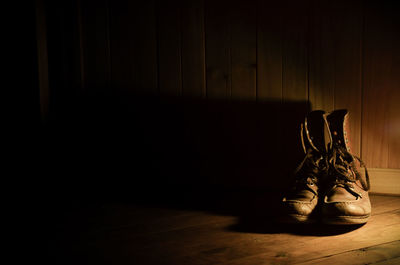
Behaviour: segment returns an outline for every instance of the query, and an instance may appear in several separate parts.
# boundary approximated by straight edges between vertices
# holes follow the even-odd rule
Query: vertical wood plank
[[[244,100],[256,100],[256,78],[257,50],[257,17],[256,0],[236,0],[230,2],[232,11],[231,20],[231,31],[232,36],[231,40],[232,50],[232,98]]]
[[[111,58],[111,76],[113,89],[115,94],[126,93],[132,91],[134,86],[134,65],[135,33],[133,29],[135,25],[132,14],[135,14],[135,8],[132,2],[124,0],[110,1],[110,36]]]
[[[362,103],[361,78],[362,30],[363,16],[362,12],[363,8],[361,1],[335,1],[335,11],[333,23],[334,23],[335,41],[334,45],[335,49],[335,53],[332,62],[335,66],[334,70],[335,74],[334,101],[334,109],[348,109],[349,113],[348,125],[348,134],[350,149],[351,152],[359,156],[360,155],[361,135],[361,109]]]
[[[161,94],[175,96],[182,94],[182,53],[181,46],[182,42],[181,29],[181,8],[179,0],[169,0],[167,1],[158,1],[158,10],[157,14],[158,18],[158,26],[159,62],[159,88]]]
[[[388,167],[388,143],[387,139],[388,135],[385,127],[388,117],[388,111],[385,107],[389,98],[388,92],[389,88],[386,80],[381,79],[385,76],[385,72],[389,70],[385,58],[382,57],[384,52],[379,50],[385,45],[377,37],[379,30],[374,23],[373,18],[370,14],[366,19],[364,42],[364,47],[365,51],[363,61],[363,91],[362,146],[362,157],[365,163],[370,167]]]
[[[282,98],[283,106],[290,107],[292,102],[296,102],[303,103],[308,102],[308,34],[309,6],[309,1],[303,1],[287,0],[282,4],[286,7],[283,14],[283,18],[284,24],[282,42],[283,40],[282,54],[283,52],[282,71]],[[299,131],[300,123],[304,118],[304,116],[308,110],[307,104],[304,104],[304,110],[299,109],[302,107],[299,103],[298,108],[295,109],[296,113],[290,113],[291,124],[284,121],[280,123],[283,137],[282,139],[286,139],[282,145],[282,154],[291,154],[289,157],[292,164],[297,163],[293,160],[301,159],[302,149],[300,141],[300,137],[296,139],[292,137],[290,132]],[[287,116],[287,113],[282,114]]]
[[[58,2],[51,1],[46,3],[46,30],[47,38],[46,43],[48,60],[49,94],[49,106],[50,112],[57,115],[70,113],[73,109],[75,105],[74,103],[80,93],[81,85],[80,40],[78,21],[78,13],[77,2],[62,1]]]
[[[291,100],[296,101],[308,100],[308,61],[307,46],[309,1],[301,1],[287,0],[285,2],[285,6],[290,7],[285,10],[284,17],[285,24],[284,28],[283,45],[283,101],[289,101]]]
[[[270,99],[275,100],[282,100],[282,22],[283,7],[279,1],[269,2],[258,0],[257,3],[257,99],[262,100]]]
[[[213,1],[211,0],[205,0],[205,21],[206,43],[206,69],[207,91],[207,97],[212,98],[231,98],[231,45],[230,20],[228,10],[230,5],[228,0]]]
[[[129,15],[135,19],[134,28],[129,30],[136,35],[134,46],[134,84],[136,92],[141,94],[152,95],[158,94],[157,59],[157,30],[156,7],[155,0],[143,1],[135,2],[135,16]]]
[[[106,87],[109,86],[111,73],[110,68],[110,57],[109,34],[109,27],[108,4],[107,0],[93,1],[95,0],[82,0],[81,4],[82,10],[82,27],[84,39],[83,40],[84,71],[86,92],[92,95],[101,95],[106,93]]]
[[[393,53],[399,48],[394,46],[395,43],[394,38],[398,38],[398,29],[392,24],[395,17],[395,13],[389,1],[368,3],[365,9],[366,13],[365,18],[364,68],[363,79],[364,88],[363,99],[362,148],[362,156],[366,163],[371,167],[387,168],[389,165],[389,155],[392,149],[388,146],[392,145],[391,140],[397,137],[395,132],[392,139],[390,132],[392,109],[398,109],[398,102],[393,107],[391,99],[397,94],[398,86],[392,74],[396,69]]]
[[[40,111],[42,122],[47,121],[49,112],[49,90],[48,63],[47,44],[46,21],[44,0],[36,0],[36,32],[37,50],[38,70],[39,92]]]
[[[391,95],[390,107],[389,122],[389,126],[388,131],[389,129],[388,142],[389,140],[388,168],[392,168],[399,169],[400,167],[400,109],[399,105],[400,99],[400,61],[399,50],[397,50],[396,59],[396,65],[393,72],[394,76],[393,81],[397,84],[394,88],[393,92]],[[395,47],[400,47],[400,43],[398,40]]]
[[[155,4],[154,0],[144,2],[136,3],[126,0],[110,1],[110,22],[112,78],[112,84],[117,93],[127,93],[156,94],[158,90],[157,85],[157,48],[156,27]]]
[[[390,100],[389,129],[388,138],[389,143],[388,166],[389,168],[393,168],[400,169],[400,102],[400,49],[399,51],[400,43],[400,38],[399,40],[400,33],[393,36],[396,38],[393,44],[392,49],[393,63],[394,63],[391,74],[393,83],[392,92],[390,96]],[[397,21],[397,28],[400,28],[400,23]]]
[[[391,3],[388,7],[388,14],[386,19],[388,20],[388,26],[390,37],[390,49],[392,66],[389,75],[391,82],[391,88],[389,106],[390,109],[389,114],[388,138],[389,143],[388,166],[390,168],[400,168],[400,15],[399,17],[400,10],[400,6],[395,4],[394,2],[389,2]]]
[[[82,4],[82,0],[78,0],[77,3],[77,16],[79,43],[79,54],[80,74],[80,95],[83,95],[85,90],[85,83],[86,85],[85,78],[85,61],[84,56],[85,58],[84,47],[84,31],[83,24],[84,18],[83,20]]]
[[[70,76],[66,78],[71,80],[70,87],[72,91],[72,97],[75,99],[81,96],[83,92],[84,81],[83,76],[84,76],[83,69],[83,58],[82,35],[82,17],[80,1],[75,1],[67,5],[70,10],[71,14],[66,16],[70,18],[66,24],[69,25],[70,43],[69,51],[67,55],[70,61]]]
[[[311,6],[310,25],[309,62],[309,99],[313,110],[320,109],[327,111],[332,111],[334,103],[335,70],[335,37],[334,26],[336,22],[334,19],[335,11],[335,4],[331,1],[324,0],[320,1],[312,1],[313,5]]]
[[[204,26],[204,0],[197,0],[193,1],[183,1],[182,18],[182,92],[184,96],[197,97],[205,97],[206,93],[205,80],[205,42],[204,35],[205,37]]]

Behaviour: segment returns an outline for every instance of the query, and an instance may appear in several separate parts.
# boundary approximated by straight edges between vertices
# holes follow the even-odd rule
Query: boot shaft
[[[348,111],[345,109],[338,109],[340,110],[335,110],[327,115],[326,117],[328,124],[332,140],[332,147],[335,148],[342,148],[348,152],[352,151],[351,150],[350,144],[347,136],[348,136]]]

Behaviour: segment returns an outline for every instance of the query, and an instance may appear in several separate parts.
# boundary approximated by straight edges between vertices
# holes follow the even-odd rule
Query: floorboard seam
[[[373,246],[364,247],[356,249],[349,250],[337,253],[324,256],[316,258],[313,258],[308,260],[302,261],[298,263],[293,263],[296,264],[300,264],[308,262],[315,260],[317,260],[331,257],[342,254],[356,251],[363,250],[367,250],[371,248],[383,245],[391,244],[395,242],[399,242],[400,240],[395,240],[393,241],[388,242],[372,245]],[[384,260],[382,260],[378,262],[382,262]]]

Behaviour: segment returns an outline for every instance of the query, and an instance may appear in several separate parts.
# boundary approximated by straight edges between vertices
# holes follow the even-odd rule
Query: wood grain
[[[248,1],[244,0],[236,0],[234,1],[230,1],[232,13],[231,14],[231,39],[232,51],[231,55],[232,69],[232,99],[251,100],[256,100],[256,91],[257,47],[257,18],[256,1],[252,0]]]
[[[282,100],[282,38],[283,22],[282,15],[284,11],[283,5],[279,2],[275,2],[271,3],[259,0],[257,3],[257,100]]]
[[[376,265],[387,265],[400,264],[400,257],[392,259],[390,259],[375,263],[372,264]]]
[[[399,6],[392,3],[389,7],[391,10],[390,15],[388,20],[390,21],[388,28],[391,30],[389,30],[391,45],[392,68],[388,78],[391,80],[391,91],[389,105],[390,110],[389,111],[388,138],[389,143],[388,166],[390,168],[400,168],[400,109],[399,105],[400,99],[400,51],[400,36],[399,32],[400,24],[400,19],[398,15],[400,11]]]
[[[308,100],[308,50],[307,46],[308,38],[308,23],[309,1],[296,1],[288,0],[283,4],[292,8],[285,10],[283,16],[285,24],[284,24],[283,47],[283,90],[282,92],[284,101],[295,101]]]
[[[192,232],[187,231],[180,233],[176,233],[177,237],[185,243],[185,250],[179,250],[174,256],[178,257],[184,253],[188,256],[196,255],[192,259],[198,261],[198,264],[213,262],[220,263],[228,262],[234,264],[267,264],[276,261],[282,260],[288,263],[292,263],[309,260],[313,258],[331,255],[335,255],[349,250],[362,248],[393,241],[399,239],[400,220],[396,214],[388,213],[378,217],[374,218],[370,221],[383,226],[380,228],[369,226],[346,234],[328,237],[324,237],[312,236],[305,238],[300,236],[278,233],[274,235],[253,234],[249,237],[247,233],[239,234],[228,232],[222,233],[218,232],[222,228],[219,224],[215,224],[208,229],[200,229],[198,234],[207,233],[207,246],[203,243],[201,237],[193,237]],[[164,237],[156,239],[162,241],[164,246],[169,247],[170,243],[163,241]],[[384,218],[392,218],[392,221],[388,222]],[[211,254],[214,250],[215,255],[204,255],[207,253]],[[173,251],[172,247],[169,251]]]
[[[310,80],[309,95],[311,104],[313,109],[322,109],[329,111],[336,109],[349,109],[348,132],[350,151],[356,155],[360,155],[361,126],[361,98],[362,94],[361,85],[361,63],[362,45],[361,47],[363,17],[361,1],[353,1],[349,3],[346,1],[318,1],[314,3],[311,27],[310,56]]]
[[[112,84],[117,94],[133,92],[135,89],[135,52],[137,37],[136,30],[132,30],[136,28],[134,16],[130,15],[136,11],[133,3],[129,1],[121,1],[111,1],[109,6],[110,22],[109,21],[110,29],[111,65],[111,74]]]
[[[207,97],[212,98],[226,99],[231,97],[232,85],[231,53],[231,38],[229,2],[224,0],[217,1],[205,0],[205,23],[206,45],[206,63]]]
[[[336,52],[335,19],[335,3],[328,1],[315,1],[311,8],[310,23],[309,66],[309,99],[313,110],[324,110],[328,112],[334,109],[335,75],[335,56]]]
[[[49,87],[48,64],[47,43],[46,20],[44,5],[44,0],[37,0],[36,3],[36,32],[37,50],[38,70],[38,74],[40,101],[40,113],[42,121],[47,121],[49,113],[49,102],[50,94]]]
[[[360,156],[361,152],[361,132],[362,110],[362,59],[362,52],[363,46],[362,42],[363,24],[363,6],[361,1],[335,1],[335,18],[332,22],[335,26],[335,53],[333,63],[335,67],[334,109],[348,109],[349,115],[347,125],[350,150],[353,154]]]
[[[183,95],[192,97],[203,98],[206,96],[205,64],[205,44],[204,11],[204,0],[198,0],[194,1],[183,1],[182,16],[182,69]]]
[[[83,42],[83,51],[84,61],[83,59],[86,92],[91,95],[100,95],[108,93],[107,88],[110,84],[111,76],[111,67],[109,29],[110,23],[108,2],[105,0],[98,1],[88,0],[81,0],[82,18]]]
[[[111,69],[113,86],[122,93],[135,93],[151,95],[157,94],[158,90],[157,65],[156,11],[155,1],[146,1],[146,3],[133,4],[131,1],[120,0],[110,2],[109,8],[110,22]]]
[[[362,131],[362,156],[368,166],[372,167],[385,168],[389,167],[389,134],[390,112],[390,99],[395,88],[392,80],[389,75],[393,70],[393,61],[392,52],[395,48],[391,39],[390,29],[388,29],[387,20],[380,16],[391,14],[384,5],[377,3],[368,3],[365,16],[364,48],[363,73],[363,108]]]
[[[346,265],[369,264],[375,264],[376,262],[387,261],[400,257],[400,241],[398,240],[396,241],[375,246],[348,251],[332,256],[321,258],[315,259],[310,261],[298,263],[301,264],[338,264],[338,263]]]
[[[322,108],[326,110],[345,108],[349,109],[351,151],[357,155],[361,154],[368,167],[400,169],[400,91],[399,10],[396,4],[386,1],[375,2],[369,1],[286,1],[199,0],[192,2],[178,0],[164,1],[153,0],[137,3],[126,0],[108,1],[79,0],[72,3],[46,1],[39,9],[37,34],[40,69],[46,69],[44,62],[47,52],[49,61],[48,76],[42,75],[47,70],[39,70],[40,80],[52,80],[48,91],[45,82],[42,91],[43,113],[49,104],[68,113],[82,94],[95,101],[99,96],[108,99],[122,98],[127,93],[137,93],[132,98],[124,97],[128,109],[142,99],[141,95],[150,95],[146,112],[137,112],[138,120],[148,120],[144,124],[159,128],[169,126],[173,134],[166,131],[150,130],[148,141],[153,147],[156,137],[160,142],[173,139],[182,143],[181,152],[174,149],[173,140],[165,145],[179,153],[188,154],[185,161],[177,159],[176,167],[183,173],[186,165],[192,165],[208,178],[216,175],[215,183],[236,183],[240,188],[270,183],[278,179],[272,170],[281,174],[296,164],[289,161],[298,148],[299,140],[293,134],[298,132],[298,124],[307,110],[307,100],[313,109]],[[176,102],[158,107],[159,94],[175,97]],[[154,121],[155,113],[162,109],[168,119],[159,127]],[[179,107],[193,104],[194,115]],[[41,16],[47,7],[51,20],[46,21]],[[277,164],[278,160],[289,164],[281,170]],[[293,105],[304,102],[304,112]],[[214,161],[201,168],[203,161]],[[123,118],[108,115],[114,121]],[[79,35],[76,31],[75,23],[79,23]],[[82,108],[91,108],[85,101]],[[108,108],[104,106],[104,113],[110,113]],[[271,145],[271,139],[280,139]],[[384,182],[379,177],[374,182]],[[225,173],[226,179],[218,178]],[[201,162],[192,157],[201,157]],[[43,33],[49,33],[44,40]],[[81,91],[74,91],[80,85]]]
[[[400,169],[384,169],[368,168],[368,170],[371,186],[371,192],[374,192],[382,194],[387,194],[400,195]],[[364,175],[363,169],[361,174]]]
[[[357,155],[360,155],[361,123],[361,52],[362,24],[363,20],[362,9],[362,5],[360,1],[354,1],[350,3],[343,1],[318,1],[313,4],[313,12],[311,16],[310,35],[309,92],[309,99],[313,109],[322,109],[326,111],[330,111],[334,109],[349,109],[349,120],[347,125],[349,136],[350,151]]]
[[[157,6],[158,10],[157,14],[158,18],[158,46],[159,58],[158,62],[159,76],[159,87],[161,95],[176,96],[182,95],[182,20],[182,16],[180,2],[179,0],[172,0],[168,1],[158,1]]]
[[[156,0],[150,0],[136,3],[135,4],[134,16],[130,15],[130,17],[134,19],[134,27],[128,30],[134,34],[135,34],[134,53],[134,88],[137,93],[148,95],[157,95],[159,91],[158,91],[157,46],[157,28],[156,5]]]
[[[237,225],[244,216],[225,216],[215,213],[187,210],[176,210],[157,207],[139,207],[127,204],[121,205],[115,203],[96,208],[83,209],[78,213],[67,215],[57,227],[66,229],[64,234],[60,229],[54,236],[50,250],[53,255],[67,250],[68,255],[60,256],[72,262],[79,262],[79,253],[84,253],[89,261],[102,263],[112,261],[117,264],[128,261],[143,264],[289,264],[297,263],[312,264],[354,264],[352,257],[357,256],[356,264],[382,262],[386,260],[395,260],[399,257],[400,231],[400,218],[399,213],[400,197],[378,196],[372,194],[373,215],[367,224],[357,229],[348,229],[315,225],[311,227],[287,227],[267,222],[263,232],[256,232],[248,226],[248,230],[236,230]]]

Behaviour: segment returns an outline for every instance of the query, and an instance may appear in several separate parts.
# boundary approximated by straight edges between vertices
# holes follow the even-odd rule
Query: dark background
[[[25,117],[34,129],[32,159],[40,170],[38,194],[55,202],[64,201],[131,199],[148,201],[181,200],[191,197],[204,201],[209,196],[231,190],[254,190],[279,191],[284,188],[287,177],[302,157],[298,126],[310,109],[325,109],[348,108],[351,115],[350,123],[353,152],[361,156],[370,167],[400,168],[399,106],[400,94],[399,8],[395,1],[206,1],[115,1],[101,0],[51,1],[39,0],[30,6],[29,41],[32,46],[32,89],[28,91],[34,100],[29,102],[32,109]]]
[[[17,248],[25,246],[30,249],[15,257],[35,257],[44,253],[50,264],[89,263],[90,258],[100,262],[111,252],[110,260],[124,260],[124,250],[134,259],[162,260],[155,253],[170,253],[151,231],[165,208],[198,210],[237,217],[238,222],[227,230],[248,233],[280,233],[287,229],[273,223],[277,204],[293,170],[303,157],[299,134],[299,125],[308,111],[318,109],[329,111],[340,108],[348,108],[352,152],[361,156],[369,168],[400,168],[400,9],[397,1],[295,0],[272,1],[250,0],[157,0],[138,1],[116,0],[35,0],[16,8],[11,24],[18,27],[11,35],[9,43],[17,45],[19,37],[24,47],[11,54],[18,75],[4,91],[15,91],[17,102],[8,110],[19,117],[13,120],[12,137],[3,139],[13,148],[6,156],[15,162],[11,164],[13,185],[3,184],[5,191],[13,190],[5,202],[13,201],[11,217],[18,229],[8,229],[13,233]],[[312,235],[330,235],[347,232],[324,228],[310,231]],[[122,237],[113,238],[108,225],[114,225]],[[309,230],[294,229],[288,232],[308,234]],[[143,234],[144,243],[135,237],[135,233]],[[176,254],[181,246],[170,243]]]

